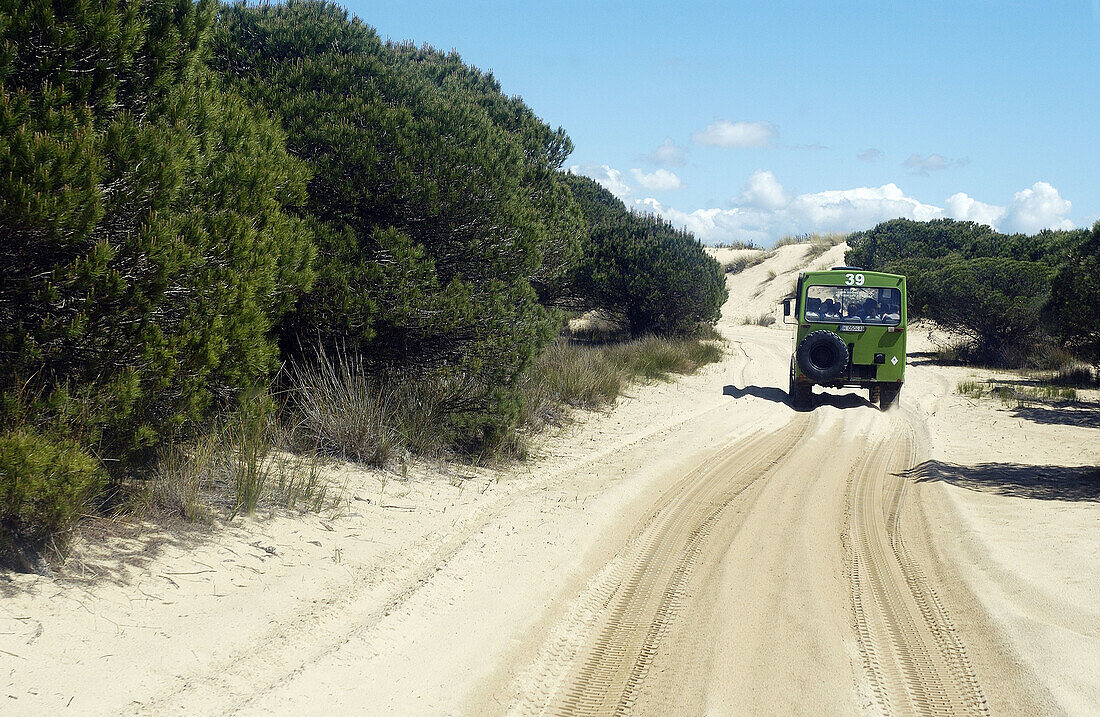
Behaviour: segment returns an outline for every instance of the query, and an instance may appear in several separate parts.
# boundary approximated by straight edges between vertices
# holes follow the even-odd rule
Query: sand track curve
[[[909,485],[903,471],[916,463],[914,441],[908,425],[896,420],[893,431],[871,448],[852,472],[849,485],[850,515],[847,539],[852,602],[862,661],[882,710],[892,714],[988,714],[986,702],[960,638],[948,614],[924,572],[911,557],[899,526],[901,509]]]
[[[560,635],[540,657],[534,689],[516,710],[518,714],[610,715],[627,713],[636,700],[659,645],[680,610],[686,584],[710,532],[734,501],[788,457],[792,447],[807,433],[812,417],[799,416],[780,432],[752,436],[729,451],[718,452],[689,473],[639,525],[633,537],[581,595],[560,628]]]

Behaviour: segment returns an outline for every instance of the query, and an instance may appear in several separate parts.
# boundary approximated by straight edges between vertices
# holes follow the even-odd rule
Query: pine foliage
[[[1052,282],[1051,296],[1045,308],[1044,314],[1054,333],[1064,344],[1095,365],[1100,367],[1100,222],[1097,222],[1081,243],[1072,250],[1060,266]]]
[[[53,535],[69,527],[81,514],[87,501],[103,485],[104,479],[100,464],[72,440],[54,440],[27,430],[0,433],[0,565],[21,557],[26,558],[41,548],[43,543]]]
[[[1087,352],[1092,340],[1086,325],[1089,310],[1078,311],[1090,302],[1089,253],[1084,230],[1059,231],[1045,230],[1035,235],[1002,234],[985,225],[946,219],[922,222],[898,218],[849,236],[846,262],[851,265],[905,274],[910,295],[909,318],[927,317],[970,338],[969,356],[979,361],[1002,365],[1020,365],[1034,352],[1036,341],[1052,330],[1066,346]]]
[[[692,333],[700,324],[714,324],[728,295],[722,266],[705,252],[694,236],[656,217],[632,214],[609,192],[588,178],[570,175],[568,180],[590,227],[575,274],[574,287],[577,301],[584,308],[598,308],[621,316],[633,337],[651,333],[670,336]]]
[[[219,88],[201,59],[217,6],[211,2],[82,3],[2,0],[0,10],[0,234],[0,424],[62,428],[105,457],[131,459],[178,426],[201,417],[218,400],[266,377],[277,357],[269,332],[273,321],[310,277],[311,243],[302,223],[283,210],[304,198],[306,168],[286,153],[279,125]]]
[[[581,225],[555,172],[570,147],[562,131],[550,131],[519,100],[504,97],[494,79],[466,67],[457,56],[383,43],[373,30],[337,6],[319,2],[294,2],[281,6],[235,6],[225,9],[212,63],[241,92],[283,120],[289,148],[309,163],[313,173],[303,213],[316,233],[320,250],[317,282],[283,325],[283,346],[289,353],[343,350],[365,356],[378,372],[399,368],[413,374],[447,372],[469,390],[452,407],[477,435],[485,424],[509,420],[515,378],[553,335],[554,317],[541,305],[532,281],[551,295],[575,255]]]

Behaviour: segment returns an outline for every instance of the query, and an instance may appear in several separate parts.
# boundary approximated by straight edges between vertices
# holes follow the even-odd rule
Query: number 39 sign
[[[850,286],[863,286],[865,283],[865,276],[861,274],[846,273],[845,276],[845,285]]]

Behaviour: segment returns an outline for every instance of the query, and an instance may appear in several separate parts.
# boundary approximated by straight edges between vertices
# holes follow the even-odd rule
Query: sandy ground
[[[345,465],[333,468],[333,481],[347,484],[345,503],[335,515],[281,514],[236,522],[226,529],[169,531],[111,526],[106,540],[92,527],[58,576],[0,575],[0,712],[4,714],[709,714],[1001,713],[1097,714],[1100,710],[1100,495],[1093,470],[1100,461],[1100,412],[1095,407],[1015,409],[956,395],[955,385],[977,373],[927,364],[915,333],[900,409],[882,414],[854,391],[819,394],[814,412],[796,413],[785,402],[791,335],[782,323],[765,328],[743,322],[773,309],[804,263],[804,247],[794,246],[730,279],[731,297],[719,328],[729,341],[725,360],[677,382],[637,387],[609,413],[580,415],[573,424],[547,437],[534,460],[506,470],[456,465],[416,467],[407,478]],[[842,263],[842,247],[813,262],[819,267]]]

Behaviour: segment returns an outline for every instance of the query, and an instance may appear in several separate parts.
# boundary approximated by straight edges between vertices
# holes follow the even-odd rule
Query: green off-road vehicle
[[[896,404],[903,383],[906,360],[905,330],[907,317],[905,276],[868,271],[855,267],[836,267],[831,270],[803,272],[799,277],[795,294],[784,301],[784,322],[797,324],[790,373],[789,395],[793,406],[800,410],[813,408],[813,385],[868,388],[871,402],[877,402],[883,411]]]

